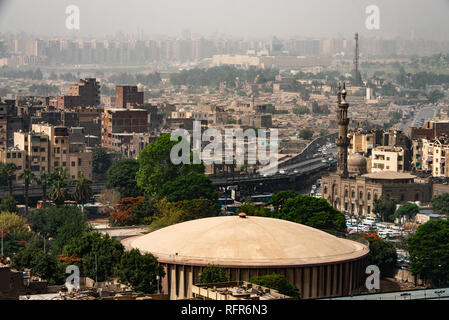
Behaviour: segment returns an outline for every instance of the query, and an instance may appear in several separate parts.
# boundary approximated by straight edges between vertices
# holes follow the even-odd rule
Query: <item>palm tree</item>
[[[57,167],[51,175],[52,180],[58,180],[65,181],[69,179],[69,175],[67,169],[68,168]]]
[[[48,174],[44,172],[42,172],[40,176],[39,176],[35,179],[38,185],[40,185],[42,188],[42,197],[44,207],[46,205],[47,197],[47,189],[51,184],[51,176]]]
[[[21,179],[24,179],[25,189],[24,188],[25,208],[25,214],[27,218],[28,216],[28,211],[29,193],[29,186],[31,181],[33,181],[34,177],[34,173],[29,169],[24,169],[23,173],[20,176]]]
[[[7,179],[9,192],[9,196],[12,197],[13,195],[13,177],[18,168],[14,163],[7,163],[1,166],[1,172],[6,175]]]
[[[84,205],[89,201],[93,194],[93,192],[91,186],[92,182],[86,178],[82,172],[80,172],[79,178],[80,179],[75,181],[75,190],[73,195],[75,199],[78,203],[82,205],[82,212],[84,212]]]
[[[62,206],[64,203],[66,199],[67,193],[67,181],[63,180],[54,180],[52,186],[50,190],[50,197],[53,202],[58,206]]]

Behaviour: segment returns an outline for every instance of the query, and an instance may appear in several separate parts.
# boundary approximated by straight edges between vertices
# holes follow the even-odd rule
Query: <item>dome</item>
[[[357,154],[354,154],[348,158],[348,171],[352,173],[363,174],[367,172],[367,161],[365,157],[361,154],[359,153],[355,153]]]
[[[129,248],[136,248],[143,252],[148,252],[153,254],[163,263],[201,265],[213,264],[225,266],[284,266],[318,264],[342,261],[350,261],[365,256],[368,252],[368,248],[363,244],[339,238],[325,232],[303,225],[279,219],[250,216],[244,218],[237,216],[226,216],[224,217],[213,217],[189,221],[170,226],[136,238],[126,239],[123,243]]]

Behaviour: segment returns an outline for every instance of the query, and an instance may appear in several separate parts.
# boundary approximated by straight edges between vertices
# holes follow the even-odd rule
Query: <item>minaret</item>
[[[348,167],[347,163],[348,157],[348,147],[350,143],[348,136],[348,126],[349,122],[348,113],[347,114],[349,105],[346,101],[346,93],[345,83],[343,83],[343,91],[341,88],[340,83],[338,89],[338,113],[337,117],[338,121],[338,136],[336,140],[336,144],[338,148],[338,152],[337,173],[342,177],[348,177]]]
[[[354,60],[353,81],[352,85],[355,86],[362,86],[363,84],[361,76],[359,69],[359,36],[357,32],[355,35],[355,51]]]

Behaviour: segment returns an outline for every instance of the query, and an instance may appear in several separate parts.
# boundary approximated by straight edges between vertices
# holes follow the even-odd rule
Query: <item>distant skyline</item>
[[[438,40],[448,40],[449,28],[449,0],[317,0],[313,1],[293,0],[119,0],[0,0],[0,32],[25,32],[40,36],[54,36],[101,37],[119,32],[130,35],[143,34],[147,37],[162,35],[180,38],[184,29],[189,29],[192,34],[199,34],[209,37],[228,36],[250,38],[269,38],[273,36],[284,38],[296,37],[301,38],[320,38],[351,37],[357,30],[362,37],[407,38],[411,37]],[[70,31],[65,28],[66,15],[65,10],[68,5],[77,5],[80,9],[80,31]],[[369,5],[377,5],[380,9],[380,30],[367,30],[365,26],[366,15],[365,8]]]

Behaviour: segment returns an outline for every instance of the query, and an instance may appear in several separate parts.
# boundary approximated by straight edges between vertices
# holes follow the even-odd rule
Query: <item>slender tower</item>
[[[338,148],[338,152],[337,173],[342,177],[348,177],[348,167],[347,163],[348,155],[348,147],[350,143],[348,136],[348,126],[349,122],[348,113],[348,109],[349,105],[346,101],[346,93],[345,83],[343,83],[343,91],[341,88],[340,83],[338,89],[338,113],[337,117],[338,121],[338,136],[336,140],[336,144]]]
[[[353,86],[362,86],[363,84],[361,76],[359,69],[359,36],[357,32],[355,35],[355,52],[353,64],[354,64],[353,77]]]

